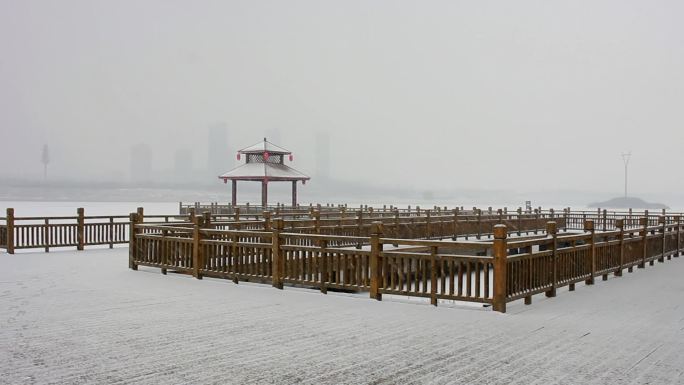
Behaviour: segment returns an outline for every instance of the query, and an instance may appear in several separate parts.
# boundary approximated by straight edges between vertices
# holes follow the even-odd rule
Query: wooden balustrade
[[[0,219],[5,224],[0,224],[0,248],[4,248],[12,255],[15,250],[22,249],[40,248],[47,252],[56,247],[75,247],[81,251],[85,246],[102,245],[112,247],[117,244],[127,244],[129,240],[129,232],[130,220],[129,216],[120,215],[104,216],[86,216],[82,208],[77,209],[77,216],[25,217],[16,217],[13,209],[8,207],[6,217]],[[172,223],[187,220],[187,217],[175,215],[165,215],[163,216],[145,216],[144,219],[149,222],[155,222]]]
[[[0,246],[11,253],[22,248],[83,247],[89,245],[109,245],[130,242],[129,267],[146,266],[190,274],[199,279],[205,276],[244,281],[269,283],[280,289],[284,284],[316,288],[325,293],[329,290],[368,291],[372,298],[379,300],[385,295],[427,298],[436,306],[440,300],[469,301],[492,305],[495,311],[506,312],[506,302],[522,299],[529,305],[534,294],[556,295],[558,289],[567,286],[573,291],[577,283],[595,284],[595,277],[622,276],[623,271],[681,256],[683,241],[681,215],[657,215],[598,211],[576,213],[566,209],[562,212],[534,210],[530,212],[499,210],[448,211],[415,209],[403,217],[396,208],[376,210],[365,207],[354,214],[342,210],[343,216],[337,217],[312,208],[303,218],[282,218],[263,211],[259,220],[245,220],[238,212],[229,218],[224,215],[145,216],[142,209],[128,216],[85,216],[81,209],[74,217],[15,217],[14,210],[8,209],[0,228]]]
[[[275,218],[267,231],[226,230],[215,228],[208,215],[194,219],[192,228],[185,226],[134,224],[133,264],[157,267],[193,274],[199,278],[203,275],[229,279],[268,282],[280,289],[284,284],[316,288],[325,293],[330,289],[370,292],[370,297],[381,301],[383,294],[427,298],[436,306],[440,300],[467,301],[493,305],[495,311],[506,312],[506,302],[522,299],[529,305],[533,295],[543,293],[550,297],[555,296],[558,289],[568,285],[572,291],[577,283],[594,284],[594,277],[602,276],[605,281],[610,273],[621,276],[624,269],[632,271],[633,266],[681,255],[682,234],[679,216],[669,221],[663,217],[658,226],[648,226],[654,221],[642,216],[640,229],[625,225],[632,218],[617,218],[605,226],[615,226],[618,230],[596,231],[593,219],[586,220],[580,233],[559,233],[556,221],[548,222],[543,235],[509,238],[510,231],[504,223],[492,226],[493,240],[437,240],[385,238],[384,234],[397,235],[395,222],[373,221],[365,237],[320,234],[323,230],[320,219],[313,225],[319,234],[289,232],[283,219]],[[439,232],[431,215],[429,237]],[[567,212],[561,218],[566,225],[571,213]],[[358,249],[358,243],[371,247]]]

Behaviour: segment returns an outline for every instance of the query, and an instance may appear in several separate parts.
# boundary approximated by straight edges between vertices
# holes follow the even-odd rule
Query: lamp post
[[[624,195],[626,199],[627,197],[627,191],[628,171],[628,165],[631,155],[631,151],[627,153],[621,153],[624,165]]]

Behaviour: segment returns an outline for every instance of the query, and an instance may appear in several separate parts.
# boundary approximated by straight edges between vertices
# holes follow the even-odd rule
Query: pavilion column
[[[232,206],[236,206],[237,204],[237,180],[232,180],[232,198],[231,203],[232,201]]]
[[[296,207],[297,203],[297,182],[298,181],[294,180],[292,182],[292,207]]]
[[[266,207],[268,198],[267,199],[268,193],[268,183],[267,181],[263,181],[262,184],[262,207]]]

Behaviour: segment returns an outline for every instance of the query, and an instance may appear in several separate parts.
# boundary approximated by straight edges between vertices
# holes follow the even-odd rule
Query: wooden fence
[[[286,231],[292,233],[355,237],[357,241],[337,239],[335,246],[366,246],[372,222],[379,221],[383,223],[386,233],[394,238],[425,239],[491,238],[494,225],[504,223],[517,235],[542,232],[545,220],[551,218],[565,224],[564,216],[555,215],[552,210],[548,213],[541,212],[504,214],[502,210],[495,212],[476,212],[453,210],[452,212],[421,210],[410,215],[402,216],[399,211],[389,212],[375,212],[371,209],[352,213],[342,212],[339,217],[325,216],[316,210],[305,215],[289,216],[283,221]],[[130,215],[96,216],[85,216],[83,209],[77,209],[77,216],[43,217],[15,217],[14,210],[10,208],[0,227],[0,247],[11,253],[18,249],[41,248],[48,252],[51,247],[75,247],[80,250],[89,245],[112,245],[129,243]],[[263,212],[257,218],[245,219],[238,208],[234,215],[209,214],[213,228],[223,230],[270,231],[272,212]],[[192,215],[170,215],[144,216],[145,221],[153,223],[168,223],[173,222],[174,226],[189,225]],[[309,244],[310,240],[303,237],[296,239],[302,245]],[[143,215],[143,208],[138,208],[138,214]],[[360,241],[365,236],[366,241]]]
[[[628,271],[681,255],[683,241],[681,216],[659,217],[655,226],[648,216],[637,218],[638,227],[627,226],[623,217],[614,221],[615,230],[596,231],[596,220],[588,219],[583,224],[583,232],[559,234],[558,222],[548,221],[543,235],[509,238],[510,231],[505,223],[493,225],[493,240],[452,240],[408,239],[389,237],[381,220],[372,223],[367,235],[347,236],[289,232],[281,218],[270,221],[268,230],[260,231],[216,228],[211,215],[193,217],[192,226],[144,224],[138,214],[131,214],[132,221],[129,266],[134,270],[140,265],[160,268],[165,275],[168,270],[190,273],[197,278],[208,276],[241,281],[267,282],[282,290],[284,284],[318,288],[324,294],[329,289],[369,292],[371,297],[381,301],[383,294],[428,298],[436,306],[439,300],[469,301],[492,305],[495,311],[505,312],[507,302],[522,299],[529,305],[533,295],[543,293],[550,297],[555,296],[558,288],[568,285],[571,291],[579,281],[594,285],[595,277],[622,276],[624,269]]]
[[[111,248],[116,244],[127,244],[129,239],[130,215],[86,216],[83,208],[77,208],[77,216],[27,217],[16,217],[12,208],[7,208],[6,217],[0,218],[4,223],[0,224],[0,247],[6,250],[11,254],[20,249],[40,248],[47,252],[52,248],[59,247],[75,247],[79,250],[83,250],[85,246],[100,245],[105,245]],[[189,223],[189,216],[169,215],[161,216],[145,216],[146,221],[164,222],[183,221]],[[141,207],[138,212],[142,216],[143,212]]]

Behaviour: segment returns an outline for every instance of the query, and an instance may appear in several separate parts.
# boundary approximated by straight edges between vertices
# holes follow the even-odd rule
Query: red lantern
[[[269,157],[269,153],[268,152],[264,152],[263,157],[265,161],[268,161]]]
[[[237,160],[239,161],[241,158],[241,154],[239,153],[237,153]]]
[[[293,156],[291,153],[289,156],[289,161],[292,162],[293,160]]]

